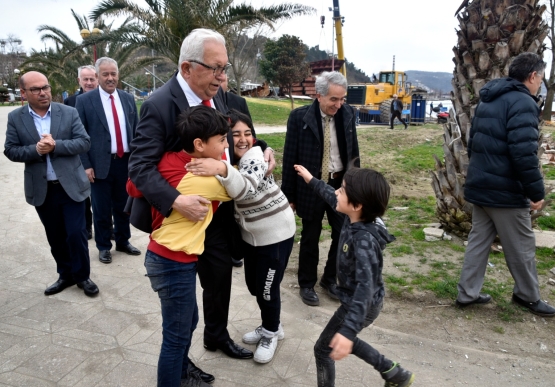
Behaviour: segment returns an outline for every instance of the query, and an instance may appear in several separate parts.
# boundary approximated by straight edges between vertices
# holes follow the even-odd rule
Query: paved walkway
[[[41,386],[124,387],[155,386],[157,361],[161,340],[161,321],[158,298],[150,288],[141,257],[132,257],[114,251],[112,265],[99,263],[94,242],[90,241],[92,279],[99,285],[100,293],[96,298],[87,298],[76,286],[47,298],[42,291],[58,278],[43,229],[34,208],[26,203],[23,191],[23,164],[11,163],[3,154],[0,158],[0,386],[37,387]],[[206,352],[202,345],[202,317],[195,335],[190,355],[200,367],[216,376],[215,387],[254,386],[316,386],[315,366],[312,349],[315,341],[338,305],[322,294],[321,307],[307,307],[300,301],[295,283],[296,259],[292,258],[287,280],[282,283],[283,303],[282,321],[286,334],[273,361],[265,365],[259,365],[250,360],[233,360],[218,352]],[[536,379],[533,372],[517,377],[509,372],[492,371],[510,368],[511,357],[465,348],[421,338],[395,331],[395,327],[380,327],[378,319],[378,325],[364,330],[360,336],[416,373],[418,386],[454,386],[460,384],[475,386],[551,386],[551,382]],[[245,288],[242,267],[234,270],[229,330],[233,339],[240,342],[243,334],[259,324],[259,314],[256,303]],[[358,359],[351,356],[337,365],[337,387],[382,386],[379,375]],[[0,106],[0,144],[4,143],[8,112],[15,108]],[[131,243],[144,252],[148,239],[146,234],[133,229]],[[387,311],[383,313],[399,313],[399,318],[410,319],[402,310]],[[526,365],[535,368],[543,365],[529,359]],[[196,290],[200,308],[201,288]],[[465,360],[462,354],[468,354],[474,361]]]

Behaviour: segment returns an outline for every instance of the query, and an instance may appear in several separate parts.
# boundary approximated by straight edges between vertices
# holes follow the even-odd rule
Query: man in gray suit
[[[112,244],[110,240],[112,219],[113,214],[116,250],[131,255],[141,255],[140,251],[129,243],[130,234],[129,215],[123,211],[128,198],[126,184],[128,175],[129,145],[134,136],[138,118],[136,106],[133,96],[117,88],[119,74],[117,62],[110,58],[102,57],[95,63],[100,87],[77,97],[76,107],[82,122],[91,139],[91,146],[89,152],[81,154],[81,159],[91,185],[96,247],[99,251],[99,260],[103,263],[111,263],[112,259],[111,252]]]
[[[84,211],[84,200],[90,195],[90,185],[78,154],[88,151],[90,144],[90,140],[81,123],[76,110],[61,104],[51,102],[51,88],[46,77],[40,73],[32,71],[23,75],[19,80],[22,96],[28,101],[28,105],[15,110],[9,114],[4,153],[12,162],[25,162],[24,187],[27,202],[35,207],[45,229],[51,252],[57,264],[59,279],[45,290],[45,295],[56,294],[75,284],[82,288],[87,296],[93,296],[99,293],[98,287],[90,279],[90,265]]]

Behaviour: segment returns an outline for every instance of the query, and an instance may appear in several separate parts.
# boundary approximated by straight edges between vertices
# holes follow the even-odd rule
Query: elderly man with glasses
[[[88,245],[85,224],[85,199],[90,195],[90,185],[80,159],[79,155],[90,148],[90,140],[74,108],[52,102],[51,88],[46,77],[38,72],[31,71],[20,78],[20,89],[28,104],[9,113],[4,154],[12,161],[25,163],[25,178],[24,182],[25,196],[28,203],[34,206],[44,227],[52,254],[56,262],[59,279],[44,291],[46,296],[58,293],[71,286],[76,285],[83,290],[88,297],[98,295],[99,289],[90,278],[90,266]]]
[[[199,221],[206,216],[209,201],[196,195],[182,195],[163,178],[157,168],[163,154],[168,151],[181,151],[182,147],[174,127],[177,116],[185,109],[202,104],[226,113],[227,109],[221,84],[229,67],[225,41],[222,35],[210,29],[195,29],[185,38],[182,44],[177,72],[166,84],[155,92],[142,106],[136,136],[131,145],[132,152],[129,163],[129,177],[147,200],[146,209],[144,201],[135,199],[131,209],[131,223],[147,233],[160,226],[152,223],[151,208],[167,217],[175,210],[191,221]],[[220,204],[206,232],[204,251],[197,262],[182,262],[165,258],[155,252],[161,249],[151,240],[145,259],[145,266],[153,288],[158,293],[161,303],[163,323],[163,342],[158,365],[158,386],[179,386],[179,376],[188,385],[193,385],[197,379],[203,383],[213,381],[214,377],[198,369],[188,358],[192,335],[198,320],[197,306],[194,290],[195,277],[197,270],[203,291],[203,306],[205,327],[203,338],[205,348],[211,351],[221,350],[230,357],[241,359],[253,358],[253,353],[235,343],[231,338],[227,329],[232,278],[231,227],[237,227],[233,218],[233,204],[229,202]],[[187,306],[188,313],[179,313],[171,306],[177,303]],[[225,158],[232,163],[233,151],[226,152]],[[272,156],[269,169],[276,167]],[[231,131],[227,141],[233,145]],[[271,150],[266,149],[266,157],[270,158]],[[193,265],[194,270],[189,270],[189,265]],[[187,289],[184,283],[187,276]]]

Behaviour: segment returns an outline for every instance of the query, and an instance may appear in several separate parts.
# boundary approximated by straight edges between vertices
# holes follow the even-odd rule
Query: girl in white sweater
[[[195,167],[187,169],[196,174],[215,175],[226,189],[228,193],[235,201],[235,219],[240,226],[243,241],[245,280],[250,293],[255,296],[261,311],[262,325],[243,336],[243,342],[249,344],[258,344],[253,359],[260,363],[267,363],[273,358],[277,345],[277,341],[284,339],[284,332],[280,322],[281,301],[280,296],[280,287],[293,245],[296,227],[294,215],[286,197],[275,182],[273,175],[266,176],[267,166],[261,149],[252,135],[253,125],[249,117],[235,110],[231,110],[229,114],[234,143],[234,156],[238,162],[237,169],[214,159],[203,159],[201,163],[194,161]]]

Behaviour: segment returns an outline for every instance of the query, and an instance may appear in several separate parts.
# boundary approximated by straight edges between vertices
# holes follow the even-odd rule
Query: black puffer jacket
[[[464,193],[468,202],[486,207],[509,208],[525,208],[529,206],[529,199],[536,202],[544,198],[544,184],[538,165],[539,161],[537,155],[539,133],[538,128],[540,110],[535,99],[524,84],[511,78],[500,78],[490,82],[483,87],[480,92],[481,101],[477,108],[472,124],[468,146],[468,154],[470,159]]]

